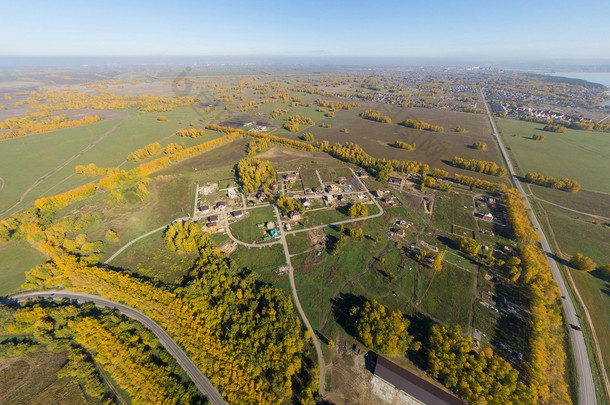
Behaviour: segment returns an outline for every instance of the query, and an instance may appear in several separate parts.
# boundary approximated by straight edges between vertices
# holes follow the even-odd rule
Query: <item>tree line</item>
[[[352,108],[356,108],[360,106],[360,103],[356,102],[342,102],[338,101],[324,100],[320,98],[316,100],[316,104],[322,107],[331,109],[332,110],[351,110]]]
[[[452,166],[467,170],[474,171],[481,173],[492,175],[499,177],[505,176],[507,172],[506,168],[500,166],[494,162],[472,159],[467,160],[456,156],[452,158],[450,163]]]
[[[396,140],[393,146],[397,148],[404,149],[410,151],[415,150],[416,146],[416,143],[410,144],[409,143],[397,140]]]
[[[526,356],[528,366],[527,369],[530,386],[538,402],[555,404],[571,402],[567,391],[567,385],[564,379],[566,355],[563,344],[564,331],[560,305],[560,295],[558,287],[552,277],[551,270],[544,252],[539,244],[540,238],[530,221],[527,209],[518,190],[509,188],[504,195],[504,200],[513,233],[519,245],[520,273],[517,278],[517,282],[525,288],[529,302],[529,309],[531,316],[529,320],[529,352]]]
[[[139,324],[124,317],[118,316],[110,311],[96,309],[92,305],[76,306],[65,303],[47,303],[43,306],[37,302],[26,306],[16,307],[2,306],[0,333],[25,335],[34,341],[38,348],[53,352],[67,351],[69,354],[67,362],[58,373],[58,377],[69,377],[81,385],[87,394],[105,404],[116,403],[114,396],[106,388],[94,362],[99,363],[128,394],[133,404],[145,404],[154,403],[177,404],[185,403],[202,404],[207,402],[201,395],[193,383],[184,381],[181,375],[182,371],[176,362],[163,348],[153,334]]]
[[[496,194],[506,191],[507,187],[506,184],[502,183],[491,182],[484,180],[458,174],[454,174],[453,181],[457,183],[472,187],[474,187],[492,192]]]
[[[581,189],[581,185],[577,181],[566,178],[554,178],[549,176],[547,177],[535,172],[528,172],[525,177],[525,180],[529,183],[560,190],[570,192],[576,193]]]
[[[201,128],[188,128],[184,129],[179,129],[176,131],[176,135],[181,137],[196,138],[201,137],[205,135],[205,130]]]
[[[10,129],[9,131],[0,135],[0,139],[8,139],[23,136],[32,133],[39,133],[68,128],[95,123],[100,121],[100,116],[86,116],[80,119],[69,120],[67,114],[63,114],[58,116],[53,116],[49,118],[37,120],[35,115],[30,115],[23,117],[8,118],[4,122],[0,122],[0,129]]]
[[[362,118],[366,119],[383,123],[391,123],[391,119],[389,116],[383,115],[382,115],[380,111],[374,110],[365,110],[361,115]]]
[[[435,125],[419,120],[407,119],[398,124],[400,125],[411,128],[424,130],[434,132],[444,132],[444,128],[441,126]]]
[[[145,147],[132,152],[127,156],[127,160],[134,162],[136,162],[147,159],[150,157],[155,156],[160,153],[162,149],[161,145],[157,142],[146,145]]]

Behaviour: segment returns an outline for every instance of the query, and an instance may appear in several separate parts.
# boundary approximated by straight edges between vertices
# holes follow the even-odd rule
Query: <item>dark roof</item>
[[[378,355],[375,370],[375,375],[427,405],[464,405],[464,402],[412,373],[381,356]]]
[[[208,218],[209,222],[217,222],[219,220],[219,216],[217,215],[213,215]]]

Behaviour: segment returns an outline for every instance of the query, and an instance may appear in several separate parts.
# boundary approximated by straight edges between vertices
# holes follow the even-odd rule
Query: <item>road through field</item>
[[[24,201],[27,195],[35,188],[49,177],[59,171],[65,167],[80,156],[90,150],[104,139],[109,135],[117,128],[121,125],[123,121],[122,120],[104,133],[95,141],[91,143],[55,168],[45,174],[38,179],[27,188],[20,197],[18,201],[12,206],[1,213],[0,214],[0,220],[3,216],[11,211]]]
[[[558,265],[554,258],[548,241],[535,215],[525,192],[515,172],[511,161],[501,140],[492,117],[482,89],[481,88],[480,93],[492,128],[493,134],[497,142],[508,169],[516,185],[524,200],[526,206],[530,214],[530,218],[535,229],[540,236],[542,247],[545,253],[550,266],[552,275],[559,288],[561,294],[563,298],[562,301],[564,311],[567,322],[571,325],[580,325],[576,312],[575,307],[559,269]],[[591,368],[583,334],[581,330],[570,327],[569,334],[571,341],[578,375],[579,389],[578,396],[580,404],[593,405],[597,403],[595,392],[595,387]]]
[[[221,395],[181,348],[177,344],[156,322],[141,312],[128,306],[111,301],[94,295],[66,290],[51,290],[42,292],[31,292],[14,295],[9,298],[22,302],[30,299],[45,298],[50,298],[54,300],[61,300],[63,299],[76,300],[80,303],[91,302],[99,307],[106,307],[118,310],[124,315],[134,320],[139,322],[152,332],[159,340],[161,344],[183,369],[203,395],[205,395],[212,404],[225,404],[227,403]]]

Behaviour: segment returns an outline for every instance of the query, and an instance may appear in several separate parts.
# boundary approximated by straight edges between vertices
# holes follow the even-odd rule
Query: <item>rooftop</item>
[[[390,361],[382,356],[378,356],[375,368],[375,375],[380,378],[425,404],[432,405],[461,405],[465,404],[461,400],[430,383],[422,379],[414,374]]]

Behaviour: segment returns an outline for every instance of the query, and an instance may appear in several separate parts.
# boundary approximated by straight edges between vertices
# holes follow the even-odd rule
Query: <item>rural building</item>
[[[293,221],[298,221],[302,219],[302,218],[301,214],[297,211],[290,211],[288,215],[289,219]]]
[[[234,198],[238,195],[237,194],[236,190],[234,186],[230,185],[227,190],[228,199],[229,198]]]
[[[274,182],[270,184],[271,189],[277,191],[279,188],[279,184],[278,182]]]
[[[309,198],[302,198],[301,201],[302,205],[307,208],[311,206],[311,202],[310,202]]]
[[[335,198],[340,202],[345,202],[346,200],[344,196],[343,195],[339,195]]]
[[[278,238],[280,237],[278,231],[275,229],[271,229],[269,232],[270,236],[274,238]]]
[[[261,191],[260,191],[256,194],[256,198],[257,198],[259,202],[262,202],[266,200],[267,198],[267,194]]]
[[[205,214],[209,212],[210,210],[210,206],[208,205],[203,205],[199,207],[199,211],[203,214]]]
[[[405,237],[406,234],[404,229],[397,229],[396,232],[397,235],[401,237]]]
[[[368,173],[365,171],[360,171],[356,172],[356,175],[362,179],[365,179],[369,177]]]
[[[292,183],[298,180],[298,175],[295,171],[294,173],[289,173],[285,175],[284,174],[284,179],[289,182]]]
[[[227,207],[227,203],[224,201],[220,201],[216,203],[215,208],[215,209],[220,210],[225,209]]]
[[[408,228],[412,225],[412,223],[405,220],[400,220],[396,222],[396,225],[401,227]]]
[[[388,179],[388,183],[394,185],[401,186],[403,183],[403,179],[398,177],[391,177]]]
[[[243,212],[240,210],[236,211],[235,210],[232,214],[234,218],[238,219],[243,217]]]
[[[379,355],[377,358],[373,380],[374,384],[386,385],[399,391],[399,397],[406,397],[404,403],[436,405],[463,405],[464,403],[453,395],[426,381]]]
[[[213,215],[209,217],[208,216],[208,220],[209,222],[213,222],[217,223],[219,219],[219,216],[217,215]]]
[[[359,199],[364,199],[367,197],[363,194],[358,194],[357,197]]]
[[[494,218],[492,214],[491,213],[487,213],[485,214],[484,214],[482,218],[484,219],[482,220],[491,221],[489,222],[493,221]]]
[[[275,228],[275,223],[270,221],[266,223],[266,227],[269,231],[270,230]]]
[[[318,194],[323,192],[323,190],[321,186],[316,186],[318,187],[313,188],[313,192]]]
[[[203,194],[206,195],[212,194],[214,192],[218,190],[218,184],[216,183],[208,183],[201,187],[200,189]]]

